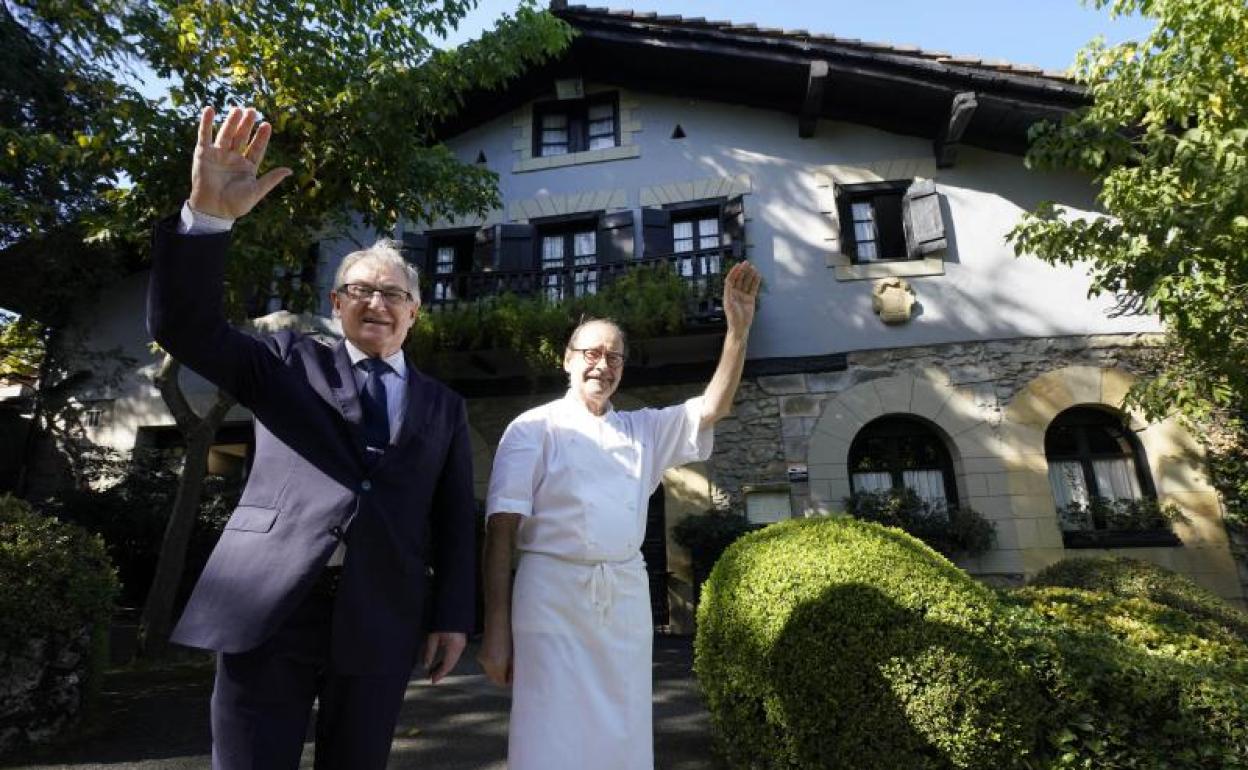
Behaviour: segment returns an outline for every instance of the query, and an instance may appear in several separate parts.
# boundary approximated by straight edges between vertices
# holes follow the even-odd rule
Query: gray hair
[[[608,317],[596,317],[584,315],[571,333],[565,348],[565,353],[572,350],[579,335],[583,329],[595,325],[604,325],[612,327],[619,335],[623,348],[622,352],[627,358],[628,352],[628,339],[625,332],[618,322]]]
[[[335,274],[333,289],[338,290],[344,285],[345,275],[355,264],[366,261],[397,268],[406,280],[407,289],[412,295],[416,304],[420,305],[419,276],[418,268],[404,258],[400,250],[400,244],[394,240],[383,238],[378,240],[369,248],[352,252],[344,257]]]

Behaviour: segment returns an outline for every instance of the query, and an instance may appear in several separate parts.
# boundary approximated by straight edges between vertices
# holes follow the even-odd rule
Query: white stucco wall
[[[498,173],[504,202],[605,190],[624,190],[626,208],[639,210],[641,188],[708,178],[748,176],[752,192],[745,197],[750,258],[765,276],[766,290],[751,342],[750,357],[799,356],[934,343],[1033,336],[1158,331],[1155,318],[1111,318],[1112,298],[1087,299],[1087,276],[1077,269],[1051,267],[1034,258],[1017,259],[1004,237],[1022,214],[1043,199],[1053,199],[1079,209],[1091,209],[1091,189],[1076,176],[1027,172],[1020,157],[963,147],[955,168],[932,170],[945,205],[949,245],[943,275],[909,278],[922,308],[911,323],[898,327],[884,327],[871,310],[871,280],[839,281],[827,262],[836,232],[827,189],[820,189],[832,167],[872,165],[899,159],[931,160],[931,142],[844,123],[821,121],[813,139],[799,139],[796,116],[738,106],[628,92],[621,98],[636,103],[631,112],[641,129],[631,137],[640,149],[640,157],[514,174],[524,109],[453,138],[448,144],[468,163],[484,151],[490,167]],[[676,123],[686,131],[685,139],[669,138]]]

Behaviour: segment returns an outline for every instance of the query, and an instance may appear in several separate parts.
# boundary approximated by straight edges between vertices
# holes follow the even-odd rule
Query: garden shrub
[[[1051,704],[1046,713],[1044,745],[1038,747],[1037,756],[1047,756],[1043,768],[1145,768],[1156,770],[1247,768],[1248,764],[1248,645],[1219,624],[1143,598],[1114,596],[1077,588],[1026,588],[1010,594],[1010,601],[1029,610],[1038,622],[1031,630],[1050,645],[1033,644],[1032,651],[1047,649],[1049,654],[1032,655],[1031,665],[1046,684]]]
[[[1143,598],[1187,613],[1192,616],[1215,622],[1248,643],[1248,614],[1233,607],[1216,595],[1185,577],[1150,562],[1124,557],[1067,558],[1042,570],[1030,581],[1030,585],[1078,588],[1104,592],[1115,596]]]
[[[1158,594],[1204,611],[1201,615],[1144,596],[1045,586],[1000,593],[985,587],[909,535],[871,523],[840,517],[789,521],[741,538],[724,553],[704,588],[698,614],[695,666],[721,747],[732,766],[754,768],[949,768],[1055,770],[1069,768],[1175,770],[1248,768],[1248,644],[1187,585]]]
[[[857,518],[899,528],[918,538],[946,557],[962,554],[976,556],[985,552],[995,543],[995,526],[972,508],[965,506],[933,505],[908,488],[853,493],[845,499],[846,512]]]
[[[906,533],[846,517],[786,521],[741,538],[722,555],[702,593],[694,664],[722,747],[733,767],[894,769],[1018,767],[1038,738],[1045,705],[1041,690],[1011,658],[1012,641],[1004,634],[998,596]]]
[[[0,751],[22,743],[46,740],[65,726],[78,712],[85,694],[107,659],[107,628],[118,583],[101,539],[78,527],[33,512],[25,502],[6,495],[0,497]]]

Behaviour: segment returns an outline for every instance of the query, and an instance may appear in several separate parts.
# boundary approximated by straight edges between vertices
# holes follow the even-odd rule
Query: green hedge
[[[1248,645],[1220,625],[1142,598],[1120,597],[1076,588],[1027,588],[1011,593],[1008,600],[1029,611],[1030,630],[1040,641],[1028,663],[1046,685],[1051,703],[1046,718],[1046,740],[1036,753],[1046,757],[1044,768],[1145,768],[1157,770],[1248,768]]]
[[[786,768],[920,769],[953,767],[1014,768],[1039,739],[1045,704],[1041,690],[1012,659],[1012,642],[1004,630],[997,596],[917,540],[899,531],[849,518],[790,520],[739,539],[719,560],[701,596],[694,664],[723,750],[733,767]]]
[[[117,579],[101,539],[76,526],[33,512],[26,502],[4,494],[0,499],[0,648],[7,650],[32,638],[76,634],[83,628],[108,622],[118,587]]]
[[[1248,768],[1248,646],[1219,622],[1144,598],[1058,588],[997,592],[985,587],[907,534],[845,517],[789,521],[743,538],[724,553],[703,590],[694,661],[721,747],[734,768],[1027,768],[1033,770],[1064,768]]]
[[[1075,588],[1099,591],[1116,596],[1146,599],[1216,623],[1238,636],[1241,640],[1248,641],[1248,614],[1233,607],[1219,597],[1183,576],[1149,562],[1123,557],[1066,558],[1042,570],[1030,581],[1030,585]]]

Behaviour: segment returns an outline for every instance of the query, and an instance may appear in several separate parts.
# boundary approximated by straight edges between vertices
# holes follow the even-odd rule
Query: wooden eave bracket
[[[979,102],[974,91],[966,91],[955,94],[952,100],[947,120],[940,134],[934,141],[934,151],[937,168],[949,168],[955,165],[960,142],[965,131],[972,119]]]
[[[829,63],[824,60],[812,60],[809,65],[805,97],[799,117],[799,138],[810,138],[814,136],[818,117],[822,109],[825,86],[828,80],[829,70]]]

